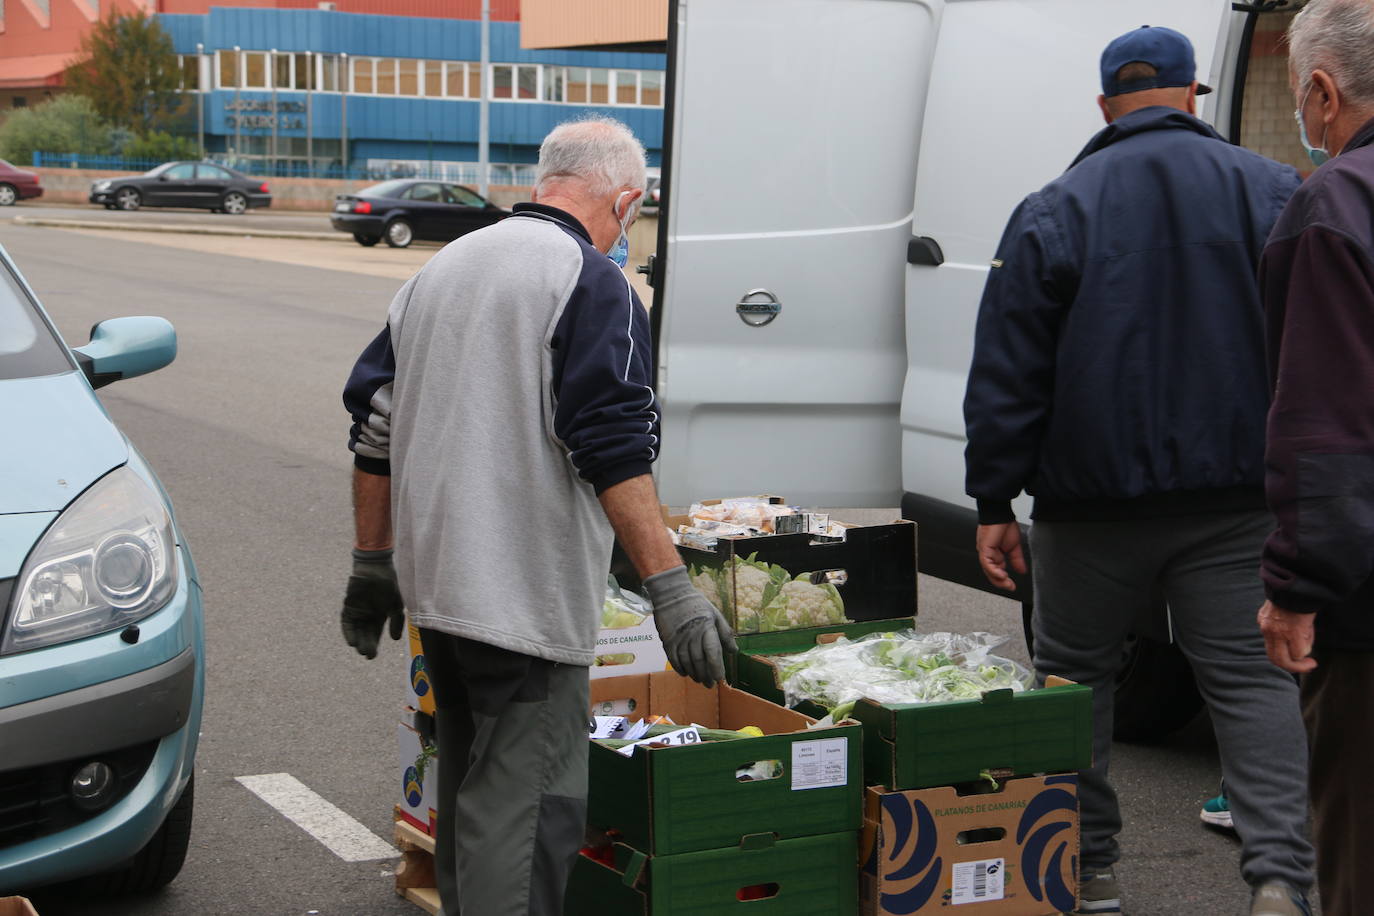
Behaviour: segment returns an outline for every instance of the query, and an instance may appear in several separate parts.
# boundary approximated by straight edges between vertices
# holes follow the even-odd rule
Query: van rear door
[[[681,505],[705,497],[774,492],[804,504],[829,506],[895,506],[901,493],[898,410],[906,361],[904,337],[904,255],[911,233],[916,164],[940,0],[679,0],[670,8],[669,103],[654,317],[664,429],[658,484],[664,501]]]

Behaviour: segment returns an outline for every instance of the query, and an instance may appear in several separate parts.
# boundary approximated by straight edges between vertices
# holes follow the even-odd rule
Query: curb
[[[352,241],[351,236],[336,231],[331,233],[253,228],[235,229],[187,224],[183,225],[169,224],[118,222],[109,220],[90,220],[15,216],[10,221],[16,224],[34,227],[127,231],[242,237],[251,237],[332,241]]]

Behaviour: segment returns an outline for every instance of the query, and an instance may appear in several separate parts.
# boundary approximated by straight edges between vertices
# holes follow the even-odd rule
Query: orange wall
[[[29,6],[22,0],[9,0],[4,5],[4,31],[0,33],[0,57],[6,58],[72,52],[78,48],[81,38],[89,28],[92,21],[87,14],[93,8],[80,0],[51,0],[49,20],[46,29],[35,19]],[[141,0],[108,0],[102,6],[102,10],[112,6],[121,10],[148,9],[148,5]]]

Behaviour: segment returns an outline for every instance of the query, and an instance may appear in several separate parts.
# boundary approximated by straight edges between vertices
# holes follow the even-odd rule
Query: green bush
[[[152,131],[133,139],[124,145],[121,154],[124,158],[136,160],[161,161],[198,158],[198,148],[195,140],[182,136],[175,136],[163,131]]]
[[[111,129],[109,124],[99,116],[90,100],[80,95],[64,94],[38,106],[11,111],[0,126],[0,156],[21,167],[31,165],[34,151],[87,155],[108,155],[111,144]]]

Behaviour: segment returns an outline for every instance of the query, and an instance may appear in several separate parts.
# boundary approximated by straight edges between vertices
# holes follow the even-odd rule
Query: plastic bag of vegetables
[[[745,557],[733,556],[728,564],[719,569],[693,566],[689,568],[689,575],[697,589],[734,624],[736,633],[746,634],[847,623],[843,600],[835,586],[827,582],[815,584],[809,572],[794,576],[781,566],[757,560],[757,553]]]
[[[988,691],[1000,689],[1023,691],[1033,686],[1033,673],[1015,661],[991,653],[1007,639],[982,632],[964,635],[941,632],[921,634],[909,630],[872,634],[852,640],[843,637],[800,654],[778,657],[781,685],[789,707],[807,698],[834,710],[864,697],[883,703],[929,703],[976,699]]]
[[[601,627],[608,629],[628,628],[638,626],[652,613],[652,607],[643,597],[619,587],[618,583],[614,576],[609,576],[607,584],[601,618]]]

